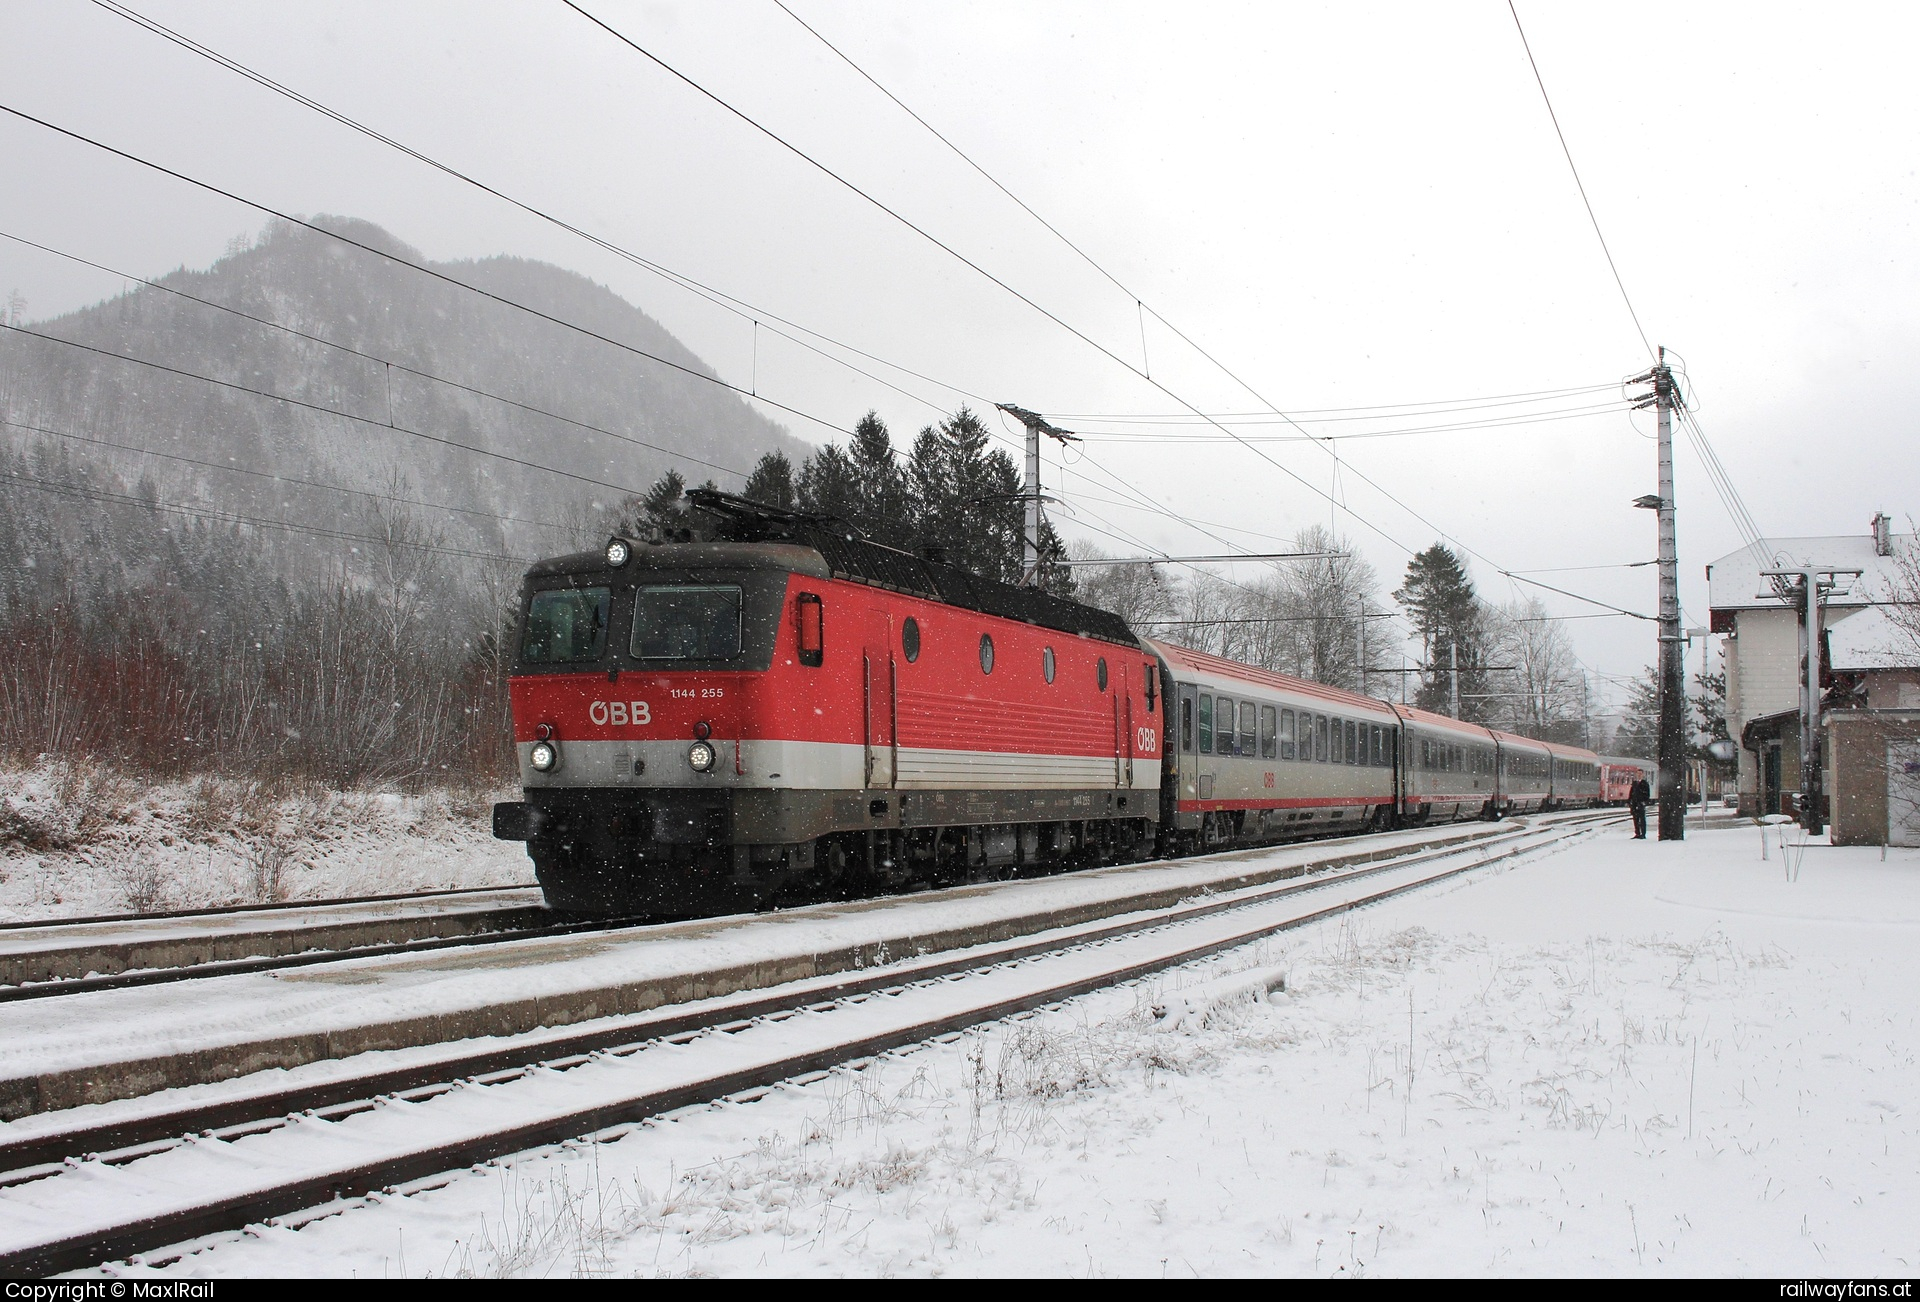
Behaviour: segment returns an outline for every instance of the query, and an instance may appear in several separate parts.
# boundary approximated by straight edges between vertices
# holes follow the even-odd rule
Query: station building
[[[1862,570],[1825,600],[1819,651],[1819,726],[1824,734],[1823,787],[1835,842],[1858,844],[1920,844],[1920,645],[1903,633],[1892,604],[1900,567],[1916,560],[1916,535],[1892,533],[1890,518],[1882,514],[1860,535],[1771,539],[1720,558],[1707,568],[1712,632],[1723,636],[1729,733],[1739,744],[1737,777],[1740,809],[1746,815],[1795,811],[1802,795],[1799,625],[1798,603],[1777,593],[1760,571],[1809,565]]]

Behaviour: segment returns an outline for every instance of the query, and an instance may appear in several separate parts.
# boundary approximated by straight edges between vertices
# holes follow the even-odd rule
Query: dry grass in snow
[[[489,818],[493,793],[436,791],[420,795],[333,791],[212,777],[165,783],[136,780],[89,762],[44,761],[29,769],[0,770],[0,921],[377,894],[419,889],[530,883],[532,869],[521,846],[492,841]]]

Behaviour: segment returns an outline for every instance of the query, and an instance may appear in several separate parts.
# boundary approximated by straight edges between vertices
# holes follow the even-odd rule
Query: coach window
[[[1212,696],[1202,693],[1199,697],[1199,730],[1198,751],[1203,754],[1212,753]]]
[[[982,634],[980,641],[979,655],[981,668],[984,674],[991,674],[994,664],[994,646],[990,635]]]
[[[1096,673],[1098,689],[1103,692],[1107,689],[1109,680],[1108,667],[1104,656],[1097,659]]]
[[[1215,754],[1229,757],[1235,753],[1234,739],[1235,733],[1235,703],[1225,696],[1216,698],[1214,717]]]
[[[1385,765],[1383,740],[1384,736],[1382,728],[1374,724],[1371,728],[1371,746],[1372,764],[1377,768]]]
[[[1050,645],[1043,649],[1042,665],[1045,681],[1049,684],[1054,682],[1056,674],[1056,663],[1055,652]]]
[[[1238,753],[1248,757],[1255,757],[1260,753],[1257,748],[1256,725],[1256,703],[1242,701],[1239,707],[1239,738]]]
[[[910,663],[917,662],[921,649],[921,640],[920,629],[916,619],[908,616],[902,625],[902,647],[906,660]]]
[[[1284,760],[1295,760],[1297,755],[1295,747],[1295,716],[1293,710],[1281,710],[1279,735],[1280,749],[1280,757]]]
[[[1261,757],[1265,759],[1274,759],[1278,757],[1277,717],[1276,706],[1260,706],[1259,743]]]
[[[1179,701],[1181,750],[1188,753],[1194,752],[1193,724],[1193,701],[1189,698],[1184,698]]]
[[[1338,717],[1330,719],[1330,733],[1328,753],[1328,762],[1335,764],[1344,763],[1344,757],[1342,747],[1342,722]]]
[[[1328,716],[1316,714],[1314,718],[1314,762],[1327,763],[1328,747]]]
[[[1352,721],[1348,721],[1345,725],[1346,748],[1347,764],[1354,765],[1360,763],[1360,757],[1356,747],[1356,724]]]

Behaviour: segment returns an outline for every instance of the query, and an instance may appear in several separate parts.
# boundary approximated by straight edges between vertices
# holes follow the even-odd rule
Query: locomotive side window
[[[1239,707],[1239,728],[1238,753],[1248,757],[1255,757],[1260,753],[1257,749],[1256,728],[1256,703],[1242,701]]]
[[[824,616],[822,599],[816,594],[804,592],[797,594],[795,612],[797,628],[796,632],[798,659],[802,665],[816,668],[822,665],[824,658]]]
[[[909,616],[904,621],[902,628],[902,647],[906,660],[910,663],[916,662],[921,652],[921,633],[916,618]]]
[[[991,674],[994,664],[994,646],[991,636],[983,633],[980,640],[979,657],[983,674]]]
[[[1234,703],[1230,698],[1218,697],[1215,704],[1214,724],[1215,754],[1229,756],[1234,755],[1235,711]]]
[[[1107,688],[1109,680],[1108,667],[1104,656],[1097,659],[1096,673],[1098,689],[1104,692]]]
[[[1043,649],[1042,664],[1044,680],[1050,684],[1054,682],[1056,674],[1056,660],[1054,650],[1050,645]]]
[[[721,660],[739,657],[743,602],[739,585],[684,585],[642,586],[637,593],[630,649],[636,658]]]
[[[1291,709],[1281,711],[1280,728],[1280,757],[1284,760],[1293,760],[1297,758],[1295,728],[1295,715]]]
[[[1212,709],[1213,705],[1212,696],[1202,693],[1199,697],[1199,732],[1198,749],[1201,754],[1212,753]]]
[[[1261,706],[1259,724],[1259,753],[1263,759],[1274,759],[1278,757],[1277,714],[1276,706]]]
[[[557,589],[535,593],[530,601],[520,657],[527,664],[559,664],[598,661],[604,652],[611,590],[605,587]]]

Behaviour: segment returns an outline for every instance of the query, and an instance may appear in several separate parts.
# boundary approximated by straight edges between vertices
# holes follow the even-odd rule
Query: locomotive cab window
[[[732,660],[740,656],[743,599],[740,585],[681,585],[642,586],[637,593],[630,649],[633,656],[644,659]]]
[[[520,657],[526,664],[557,664],[597,662],[604,652],[611,592],[607,586],[575,589],[556,589],[534,593],[529,606]]]

